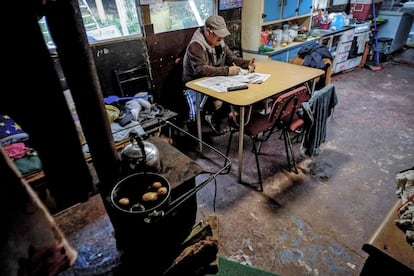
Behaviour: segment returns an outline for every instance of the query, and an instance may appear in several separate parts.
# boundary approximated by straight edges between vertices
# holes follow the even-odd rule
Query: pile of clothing
[[[147,92],[141,92],[132,97],[128,97],[129,101],[122,98],[109,104],[107,100],[105,107],[115,142],[121,141],[129,137],[129,133],[133,131],[141,136],[145,135],[145,132],[141,125],[144,120],[154,118],[157,116],[161,115],[163,109],[159,105],[153,104],[147,99],[149,96]]]
[[[401,205],[399,208],[399,218],[396,222],[396,225],[405,232],[407,242],[409,242],[414,249],[414,167],[407,170],[402,171],[396,175],[396,182],[397,194],[401,200]]]
[[[8,156],[15,164],[23,176],[29,175],[38,172],[42,170],[42,163],[40,159],[36,150],[29,146],[29,136],[10,116],[6,115],[0,114],[0,144],[4,149]]]

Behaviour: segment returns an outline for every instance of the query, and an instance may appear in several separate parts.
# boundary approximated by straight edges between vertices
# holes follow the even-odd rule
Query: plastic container
[[[390,53],[390,50],[393,39],[391,38],[384,37],[380,37],[379,39],[378,37],[378,50],[379,62],[381,63],[386,62]]]
[[[319,23],[319,27],[322,29],[329,29],[330,27],[331,22],[330,21],[328,22],[321,22]]]
[[[282,37],[282,43],[289,43],[289,26],[288,24],[284,24],[283,26]]]
[[[385,37],[382,37],[378,38],[378,51],[383,54],[388,55],[390,52],[390,48],[393,40],[394,39]]]
[[[334,31],[339,30],[341,30],[345,25],[345,20],[343,15],[341,14],[337,14],[334,16],[329,28]]]

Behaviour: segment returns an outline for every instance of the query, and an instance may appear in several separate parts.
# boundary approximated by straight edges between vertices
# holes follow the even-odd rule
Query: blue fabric
[[[189,90],[184,90],[184,95],[189,107],[188,121],[193,122],[196,120],[197,107],[196,102],[196,93],[194,90],[188,89]],[[201,104],[203,97],[204,99],[204,95],[200,94],[199,93],[200,98],[200,102]]]
[[[333,58],[331,54],[325,45],[317,43],[318,42],[314,41],[304,46],[299,50],[298,55],[302,58],[304,59],[304,66],[322,69],[325,69],[325,63],[323,62],[323,58],[328,58],[333,61]]]
[[[12,143],[25,141],[29,139],[29,135],[25,132],[23,130],[14,120],[7,115],[0,114],[0,142],[2,146],[4,146]]]

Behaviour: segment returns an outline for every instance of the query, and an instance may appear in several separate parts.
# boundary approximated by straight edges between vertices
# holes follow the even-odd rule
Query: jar
[[[289,26],[288,24],[284,24],[283,26],[282,39],[282,43],[289,43],[289,36],[290,38],[289,33],[290,35],[289,30]]]

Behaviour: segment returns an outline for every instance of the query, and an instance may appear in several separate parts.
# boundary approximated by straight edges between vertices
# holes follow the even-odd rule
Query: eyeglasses
[[[223,38],[218,36],[210,29],[208,29],[209,33],[213,35],[212,36],[216,38],[223,39]]]

